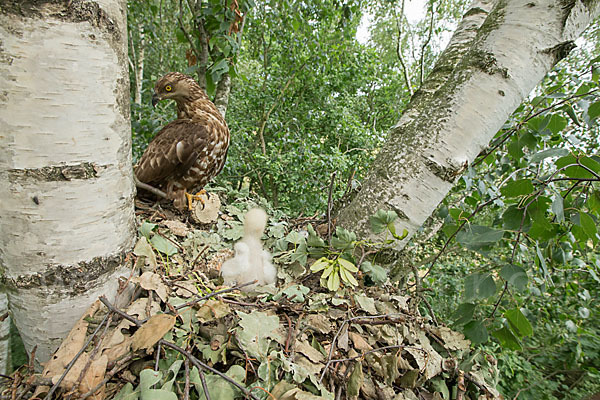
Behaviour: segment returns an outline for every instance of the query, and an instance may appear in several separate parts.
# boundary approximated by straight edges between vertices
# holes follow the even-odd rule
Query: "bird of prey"
[[[139,187],[150,186],[164,192],[167,198],[172,199],[175,207],[180,210],[185,209],[186,204],[191,210],[193,200],[199,199],[199,195],[192,195],[187,192],[195,189],[200,190],[221,171],[225,163],[230,137],[229,129],[222,115],[193,78],[177,72],[170,72],[156,82],[152,99],[153,107],[161,100],[171,99],[176,101],[178,118],[164,126],[149,144],[134,171],[138,181],[145,185]]]

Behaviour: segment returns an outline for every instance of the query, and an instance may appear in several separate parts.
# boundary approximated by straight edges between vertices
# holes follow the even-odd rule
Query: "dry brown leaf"
[[[223,302],[219,300],[209,299],[199,309],[196,314],[200,322],[204,323],[218,319],[223,317],[231,313],[231,310],[228,304]]]
[[[341,333],[338,338],[337,345],[340,348],[346,351],[347,351],[349,347],[348,345],[349,341],[348,332],[348,324],[345,324],[343,329]]]
[[[131,336],[126,336],[123,341],[118,344],[106,349],[103,353],[107,358],[109,362],[113,362],[119,359],[126,354],[130,352],[132,340],[133,340]]]
[[[147,263],[151,270],[157,269],[157,263],[156,256],[152,247],[147,241],[146,237],[141,237],[136,244],[133,251],[136,256],[145,257],[143,263],[144,268]]]
[[[86,353],[82,353],[61,382],[60,387],[69,390],[77,383],[83,369],[86,365],[89,360],[89,355]],[[53,384],[56,384],[62,374],[53,375],[52,380]]]
[[[149,298],[141,297],[129,306],[126,311],[129,315],[136,317],[138,319],[147,319],[148,302]],[[161,311],[160,301],[153,300],[149,307],[150,311],[150,316],[155,315]],[[130,326],[135,324],[129,322]]]
[[[193,282],[194,281],[179,281],[181,282],[176,282],[175,287],[175,292],[177,296],[184,298],[189,298],[198,294],[198,290]]]
[[[327,334],[331,331],[332,327],[331,320],[322,314],[310,314],[306,320],[306,324],[310,327],[314,329],[323,334]]]
[[[324,355],[319,351],[313,347],[306,341],[298,341],[295,345],[295,350],[298,352],[303,354],[310,359],[311,362],[318,363],[324,361]]]
[[[281,381],[275,385],[275,387],[271,391],[271,393],[275,399],[280,400],[289,400],[294,398],[293,394],[298,388],[294,385],[288,382]]]
[[[84,314],[74,326],[69,333],[56,352],[48,362],[45,367],[42,376],[46,378],[50,378],[62,374],[66,366],[74,357],[84,345],[87,334],[88,322],[85,320],[92,317],[101,306],[101,302],[97,300],[88,308]]]
[[[152,317],[139,328],[132,337],[132,348],[134,352],[140,349],[148,349],[152,347],[168,332],[172,329],[175,324],[176,319],[175,316],[163,314],[159,314]]]
[[[365,352],[373,349],[374,348],[370,345],[368,343],[360,334],[353,332],[349,332],[349,337],[353,344],[356,350],[361,352]]]
[[[93,360],[88,369],[85,375],[81,381],[79,385],[79,389],[80,393],[86,393],[92,389],[97,385],[103,380],[105,375],[108,362],[108,359],[106,355],[103,355],[97,359]],[[95,392],[95,394],[88,398],[95,400],[102,400],[105,398],[104,387]]]
[[[433,333],[443,340],[447,349],[452,350],[464,350],[469,348],[470,342],[462,333],[454,331],[447,327],[431,327],[430,329],[432,333]]]
[[[142,274],[139,278],[139,283],[142,288],[148,290],[154,290],[163,302],[166,302],[168,295],[168,290],[167,286],[163,283],[161,278],[158,274],[151,272],[147,271]]]
[[[167,227],[171,233],[172,233],[177,236],[184,237],[188,235],[189,229],[186,224],[178,220],[166,220],[161,222],[161,224]]]

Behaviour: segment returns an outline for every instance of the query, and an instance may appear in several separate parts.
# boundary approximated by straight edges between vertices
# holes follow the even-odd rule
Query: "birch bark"
[[[28,352],[37,344],[36,359],[40,362],[46,361],[90,303],[103,293],[114,297],[118,287],[118,276],[130,274],[123,257],[133,244],[135,232],[133,206],[134,190],[131,163],[131,142],[129,120],[129,82],[127,66],[125,0],[70,1],[6,0],[0,9],[0,188],[0,260],[13,317]]]
[[[410,235],[397,246],[402,248],[443,199],[463,171],[486,146],[509,116],[554,65],[568,54],[574,46],[574,41],[600,12],[600,0],[571,1],[555,0],[511,0],[485,1],[475,0],[467,12],[447,48],[422,86],[415,94],[396,126],[392,128],[360,191],[348,207],[342,210],[339,219],[340,224],[364,237],[372,236],[369,230],[369,217],[379,209],[396,211],[400,218],[396,219],[396,232],[408,231]]]

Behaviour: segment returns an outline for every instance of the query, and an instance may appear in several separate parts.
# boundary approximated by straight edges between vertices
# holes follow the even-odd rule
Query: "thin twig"
[[[259,400],[259,398],[254,395],[243,386],[228,376],[221,372],[213,368],[199,360],[189,352],[180,347],[175,344],[162,339],[158,342],[163,345],[171,348],[179,352],[188,358],[193,365],[197,367],[199,371],[203,368],[219,376],[242,391],[245,395],[250,397],[255,400]]]
[[[203,389],[205,395],[205,399],[207,400],[211,400],[208,388],[204,374],[202,370],[203,369],[198,368],[199,375]]]
[[[143,323],[143,322],[118,309],[112,305],[104,295],[100,296],[99,300],[110,310],[124,318],[133,323],[138,327],[140,327]]]
[[[142,182],[138,180],[134,173],[133,177],[136,187],[150,192],[162,198],[168,199],[168,197],[166,193],[148,184]]]
[[[92,389],[86,393],[82,395],[80,400],[84,400],[91,396],[95,393],[109,381],[115,375],[121,370],[126,367],[129,363],[134,358],[134,354],[130,353],[118,362],[111,370],[111,371],[106,374],[104,379]]]
[[[242,284],[229,288],[220,290],[198,298],[194,300],[188,302],[174,307],[176,311],[177,310],[194,305],[201,301],[217,296],[222,294],[231,292],[250,285],[257,283],[257,279],[253,281]]]
[[[369,350],[359,355],[342,359],[337,359],[331,360],[331,363],[335,363],[351,361],[366,356],[366,355],[374,352],[378,352],[391,349],[408,349],[421,351],[427,354],[427,350],[421,348],[405,345],[388,345],[390,346],[385,346]]]
[[[56,382],[50,389],[44,399],[45,400],[50,400],[53,393],[57,390],[59,386],[62,382],[67,374],[71,369],[75,363],[83,353],[87,347],[91,342],[99,331],[102,326],[106,323],[111,313],[107,313],[101,322],[79,351],[67,365],[64,371],[60,377]]]
[[[96,345],[93,350],[90,354],[87,362],[85,366],[80,373],[78,378],[78,382],[82,381],[87,373],[92,362],[97,354],[110,326],[112,319],[112,315],[113,313],[109,311],[108,316],[108,320],[102,333]]]
[[[159,342],[157,346],[157,350],[156,354],[154,370],[157,371],[158,371],[159,367],[159,362],[160,358],[161,348],[162,348],[160,343]]]
[[[450,236],[444,244],[442,248],[437,254],[431,262],[428,271],[424,274],[423,278],[427,277],[431,271],[435,263],[441,256],[444,252],[447,247],[452,240],[460,231],[469,220],[471,218],[478,213],[481,209],[490,204],[499,198],[499,195],[493,198],[477,206],[477,207],[469,216],[465,218],[461,225],[457,227],[456,231]]]
[[[431,16],[429,29],[428,36],[426,40],[421,47],[420,64],[419,85],[422,86],[424,79],[424,57],[426,48],[431,40],[432,37],[434,16],[435,12],[434,11],[434,3],[432,0],[431,7]]]
[[[190,374],[189,363],[189,359],[186,358],[184,362],[185,374],[184,395],[184,396],[183,400],[189,400],[190,384]]]
[[[367,316],[359,316],[350,318],[343,321],[335,335],[332,341],[327,361],[324,367],[318,382],[321,384],[327,370],[332,361],[332,356],[335,349],[336,343],[338,338],[342,331],[345,326],[351,322],[360,323],[368,323],[365,321],[369,321],[380,318],[384,318],[405,317],[405,314],[379,314],[381,315]]]

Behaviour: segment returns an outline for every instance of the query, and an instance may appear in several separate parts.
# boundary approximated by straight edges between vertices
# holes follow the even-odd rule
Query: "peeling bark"
[[[118,276],[129,274],[129,269],[123,260],[125,252],[132,247],[135,234],[133,204],[134,190],[131,163],[131,142],[129,122],[129,82],[127,66],[125,0],[66,1],[4,1],[0,10],[0,183],[4,190],[0,192],[0,263],[13,317],[28,352],[37,344],[36,358],[38,362],[46,361],[90,303],[103,293],[113,298],[118,286]]]
[[[391,131],[360,191],[349,206],[342,210],[339,220],[340,224],[364,237],[370,236],[368,218],[379,209],[394,210],[401,216],[396,223],[396,232],[408,231],[410,235],[397,246],[401,249],[443,199],[461,174],[493,137],[513,111],[559,60],[568,54],[574,41],[600,12],[600,0],[574,1],[566,9],[562,0],[519,1],[474,1],[450,42],[421,88],[415,93],[400,120]]]

